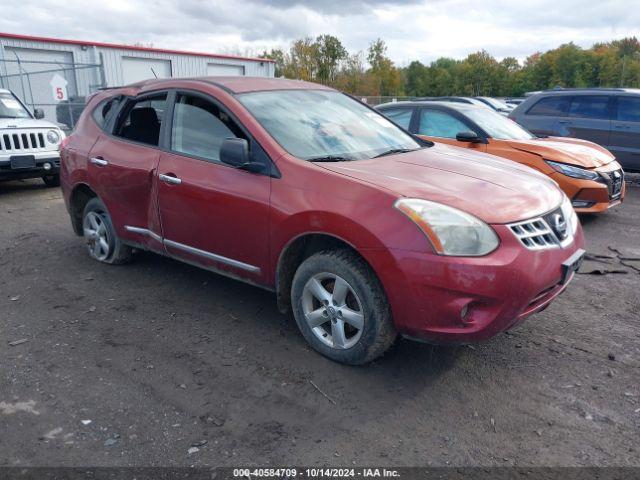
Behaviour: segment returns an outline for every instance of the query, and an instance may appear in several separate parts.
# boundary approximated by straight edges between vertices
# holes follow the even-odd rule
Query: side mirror
[[[235,168],[239,168],[244,164],[249,162],[249,154],[248,143],[245,139],[235,138],[228,138],[223,141],[220,151],[220,161]]]
[[[40,108],[35,108],[34,111],[34,118],[37,119],[42,119],[45,117],[44,110]]]
[[[456,140],[461,142],[476,143],[482,143],[484,140],[480,137],[479,137],[477,133],[470,131],[463,131],[456,134]]]
[[[250,161],[249,148],[247,140],[239,138],[228,138],[223,141],[220,151],[220,161],[223,163],[238,169],[242,169],[254,173],[262,173],[264,170],[264,166],[262,163]]]

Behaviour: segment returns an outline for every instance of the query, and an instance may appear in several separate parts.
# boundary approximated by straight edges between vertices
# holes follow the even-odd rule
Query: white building
[[[101,87],[125,85],[149,78],[188,77],[219,75],[275,76],[275,65],[272,60],[236,56],[132,46],[86,41],[59,39],[0,33],[0,88],[10,89],[30,108],[40,107],[44,109],[46,118],[60,121],[60,104],[71,113],[74,103],[80,108],[86,96]]]

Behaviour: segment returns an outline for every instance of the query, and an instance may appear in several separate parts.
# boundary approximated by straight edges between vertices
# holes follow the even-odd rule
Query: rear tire
[[[93,259],[102,263],[113,264],[121,264],[128,263],[132,258],[132,248],[121,241],[117,236],[111,220],[106,208],[100,199],[94,197],[86,203],[83,213],[83,236],[87,244],[89,254]]]
[[[334,361],[346,364],[357,365],[369,362],[383,355],[393,343],[397,336],[393,321],[389,304],[381,284],[374,272],[359,256],[348,250],[319,252],[306,259],[299,267],[294,276],[291,293],[291,302],[295,319],[305,339],[318,352]]]
[[[60,177],[59,173],[54,175],[46,175],[42,177],[43,182],[44,182],[47,187],[59,187],[60,185]]]

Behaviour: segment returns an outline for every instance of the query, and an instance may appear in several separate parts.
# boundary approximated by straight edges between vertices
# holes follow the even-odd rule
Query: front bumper
[[[391,304],[392,311],[398,331],[408,337],[436,343],[465,343],[485,340],[520,323],[529,316],[546,308],[565,288],[575,273],[571,271],[563,278],[563,263],[582,248],[584,241],[581,226],[577,231],[572,243],[567,246],[534,251],[523,247],[506,225],[494,226],[502,242],[497,250],[485,257],[451,257],[407,251],[392,250],[396,269],[390,274],[393,278],[382,279]]]
[[[19,179],[38,178],[44,176],[60,174],[60,155],[56,152],[48,152],[48,155],[39,155],[35,156],[35,166],[26,168],[12,168],[11,162],[9,158],[0,158],[0,180],[12,180]],[[45,168],[45,165],[49,165],[51,168]]]
[[[577,213],[600,213],[620,204],[624,201],[626,190],[624,179],[624,173],[618,162],[611,162],[609,165],[595,169],[600,177],[597,181],[591,180],[581,180],[573,179],[569,180],[558,171],[550,176],[558,182],[569,197]]]

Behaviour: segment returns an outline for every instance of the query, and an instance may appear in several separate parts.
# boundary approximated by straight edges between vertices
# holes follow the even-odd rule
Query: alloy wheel
[[[90,256],[100,261],[104,261],[109,257],[110,251],[109,232],[103,214],[91,210],[84,218],[83,225],[84,238],[85,238]]]
[[[309,279],[304,288],[302,296],[302,308],[305,320],[316,337],[330,347],[338,349],[347,349],[353,347],[361,337],[364,326],[364,314],[361,302],[353,289],[346,280],[335,274],[324,272],[315,275]]]

